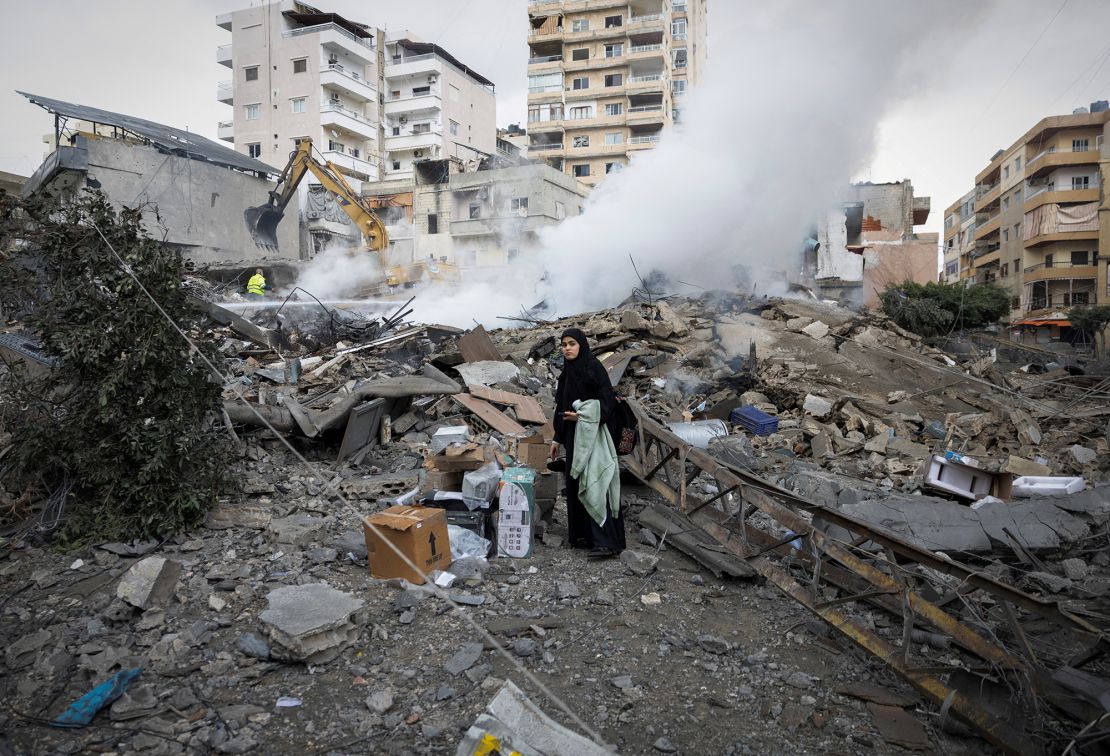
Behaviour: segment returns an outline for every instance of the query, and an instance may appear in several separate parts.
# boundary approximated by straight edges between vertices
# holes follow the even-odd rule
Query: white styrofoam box
[[[1017,497],[1028,498],[1044,496],[1055,496],[1071,494],[1084,490],[1086,481],[1081,477],[1059,476],[1022,476],[1015,479],[1013,483],[1013,496]]]
[[[987,472],[950,461],[934,454],[924,477],[924,485],[962,497],[974,500],[990,495],[994,476]]]

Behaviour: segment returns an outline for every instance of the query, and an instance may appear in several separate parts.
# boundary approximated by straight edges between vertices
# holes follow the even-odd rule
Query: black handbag
[[[638,440],[638,423],[634,411],[625,399],[618,395],[616,399],[616,416],[618,432],[613,440],[618,455],[622,456],[630,454],[636,447]]]

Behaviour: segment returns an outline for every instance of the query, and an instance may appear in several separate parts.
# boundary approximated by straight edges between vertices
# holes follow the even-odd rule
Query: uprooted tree
[[[7,282],[0,292],[0,309],[37,337],[56,364],[45,376],[33,377],[15,365],[0,371],[0,424],[13,434],[4,487],[21,492],[26,511],[5,513],[5,519],[31,515],[48,501],[63,545],[91,540],[160,537],[197,523],[214,500],[224,476],[225,443],[213,424],[222,392],[197,350],[209,349],[201,342],[194,350],[173,325],[187,333],[198,326],[198,314],[189,308],[181,283],[181,256],[145,234],[141,224],[144,208],[115,211],[101,192],[85,191],[78,199],[64,204],[45,199],[22,201],[0,193],[0,279]]]
[[[971,285],[966,282],[953,284],[931,282],[924,284],[907,281],[898,284],[890,284],[880,295],[881,309],[901,327],[924,336],[936,336],[959,329],[976,328],[995,323],[1010,310],[1010,294],[1005,288],[992,284],[979,284]]]

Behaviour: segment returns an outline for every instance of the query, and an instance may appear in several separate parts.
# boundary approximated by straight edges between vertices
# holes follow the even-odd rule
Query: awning
[[[1010,325],[1015,326],[1022,326],[1026,325],[1035,326],[1050,326],[1069,327],[1072,325],[1070,321],[1065,319],[1047,319],[1027,318],[1015,322]]]

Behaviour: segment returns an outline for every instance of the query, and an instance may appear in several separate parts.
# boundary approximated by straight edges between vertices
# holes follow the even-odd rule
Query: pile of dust
[[[879,122],[905,96],[923,91],[943,68],[945,58],[931,51],[951,49],[989,5],[943,0],[914,4],[869,0],[822,4],[791,0],[761,7],[746,3],[714,3],[710,10],[710,52],[704,80],[681,100],[681,124],[665,135],[656,149],[636,153],[627,169],[611,174],[589,199],[582,214],[543,230],[539,255],[546,273],[543,296],[561,315],[615,306],[639,283],[628,256],[632,255],[641,273],[657,270],[671,278],[711,289],[729,287],[740,277],[753,282],[761,293],[785,293],[787,280],[797,277],[801,264],[801,243],[815,220],[834,204],[837,193],[866,162],[876,148]],[[476,321],[496,326],[498,316],[517,314],[544,275],[534,265],[513,266],[499,272],[497,280],[456,290],[423,291],[419,298],[424,319],[464,326]]]

